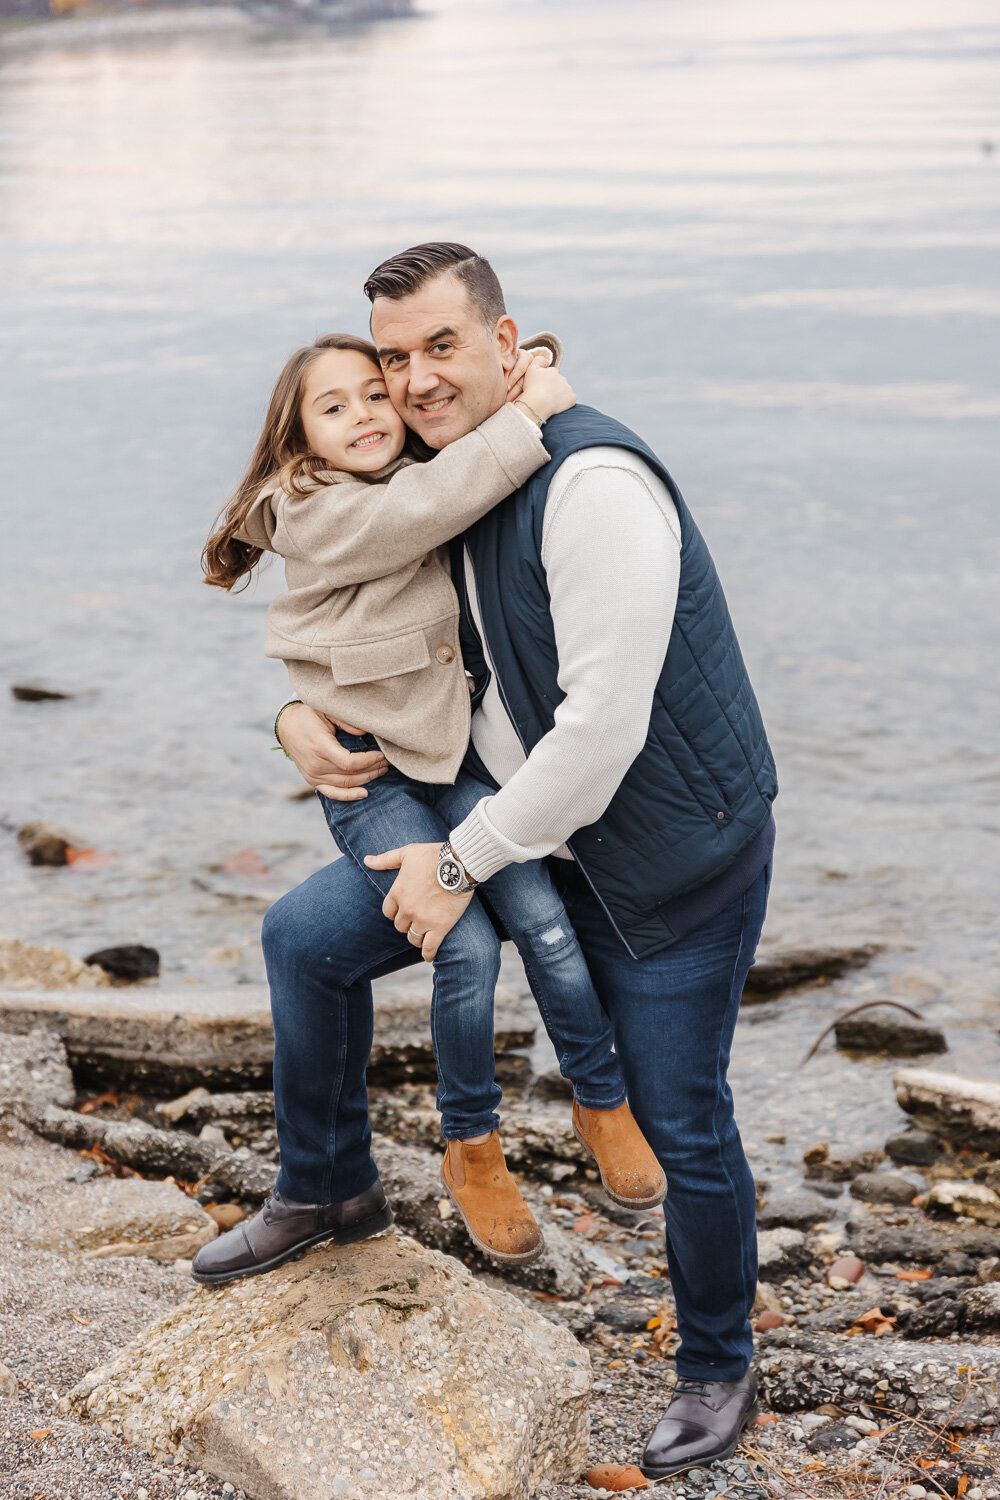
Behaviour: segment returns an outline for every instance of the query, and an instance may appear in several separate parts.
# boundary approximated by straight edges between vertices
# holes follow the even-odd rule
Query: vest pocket
[[[430,655],[425,636],[422,629],[387,638],[330,647],[331,672],[337,685],[347,686],[391,678],[419,670],[430,665]]]

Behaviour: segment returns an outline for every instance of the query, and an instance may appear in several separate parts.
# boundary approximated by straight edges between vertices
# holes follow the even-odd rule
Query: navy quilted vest
[[[718,576],[705,543],[667,470],[643,441],[616,420],[580,405],[546,423],[545,444],[552,458],[525,485],[463,534],[472,562],[484,632],[502,699],[527,753],[550,728],[562,695],[557,683],[558,662],[541,551],[542,529],[549,481],[560,463],[576,450],[601,445],[621,446],[637,454],[664,481],[677,508],[682,538],[679,592],[672,634],[655,696],[647,740],[601,820],[574,833],[569,846],[627,949],[639,959],[668,945],[675,937],[663,905],[722,874],[768,823],[777,785],[773,759]],[[477,699],[485,688],[488,669],[467,630],[462,632],[467,664],[476,679]]]

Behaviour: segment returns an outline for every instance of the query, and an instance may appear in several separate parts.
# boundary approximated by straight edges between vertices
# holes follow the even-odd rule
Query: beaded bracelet
[[[290,707],[303,701],[299,699],[292,699],[283,704],[277,713],[274,722],[273,731],[276,744],[272,746],[272,750],[280,750],[287,758],[292,759],[292,758],[280,741],[278,734],[278,727],[282,714]]]
[[[522,397],[517,397],[512,404],[517,404],[522,405],[535,423],[536,423],[540,430],[544,424],[544,420],[526,400]]]

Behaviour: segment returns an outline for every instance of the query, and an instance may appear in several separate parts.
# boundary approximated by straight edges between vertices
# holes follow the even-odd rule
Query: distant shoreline
[[[414,15],[413,0],[245,0],[190,0],[170,0],[163,5],[154,0],[14,0],[0,11],[0,46],[42,46],[69,41],[238,29],[271,28],[292,23],[349,24]]]

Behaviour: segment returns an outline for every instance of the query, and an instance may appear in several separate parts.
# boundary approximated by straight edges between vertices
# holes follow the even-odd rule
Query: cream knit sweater
[[[617,447],[595,447],[574,453],[561,464],[550,481],[543,527],[542,551],[559,660],[558,684],[566,695],[556,711],[554,726],[527,756],[505,711],[494,676],[472,719],[472,742],[502,790],[483,799],[451,835],[454,848],[473,876],[483,881],[505,865],[556,853],[571,857],[564,841],[602,815],[647,737],[654,693],[672,630],[680,571],[680,527],[676,509],[664,483],[637,456]],[[466,580],[474,621],[483,637],[471,565],[466,555]]]

